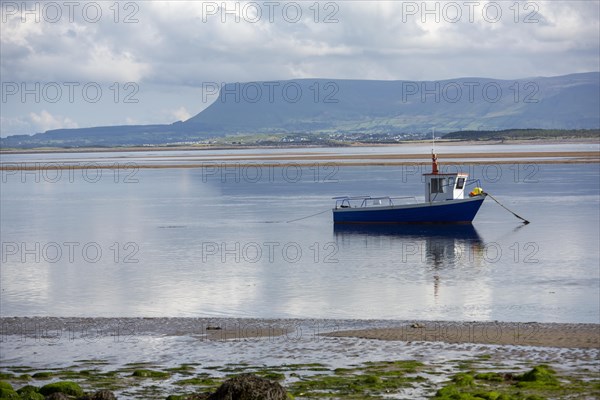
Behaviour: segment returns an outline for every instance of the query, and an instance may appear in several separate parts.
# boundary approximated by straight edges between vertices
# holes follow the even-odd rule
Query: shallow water
[[[600,273],[599,269],[600,175],[599,164],[516,164],[472,166],[461,168],[504,204],[533,223],[525,226],[489,199],[485,201],[472,227],[334,228],[330,210],[335,195],[365,195],[424,196],[420,167],[354,167],[316,163],[287,167],[240,166],[163,170],[104,170],[34,171],[3,175],[1,196],[2,276],[1,284],[2,316],[204,316],[282,318],[350,318],[567,322],[599,322]]]

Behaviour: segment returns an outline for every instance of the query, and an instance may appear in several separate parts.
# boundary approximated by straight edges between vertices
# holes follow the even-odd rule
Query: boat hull
[[[475,217],[479,209],[485,198],[484,194],[467,199],[407,205],[376,207],[340,208],[333,209],[333,219],[335,224],[351,224],[416,223],[471,223]]]

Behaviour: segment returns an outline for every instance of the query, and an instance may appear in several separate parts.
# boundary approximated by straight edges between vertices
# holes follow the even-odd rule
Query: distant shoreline
[[[179,151],[234,150],[265,149],[265,150],[284,149],[326,148],[363,147],[398,147],[418,145],[430,145],[432,142],[425,140],[392,143],[342,143],[338,146],[308,145],[293,145],[269,146],[247,145],[193,145],[171,146],[142,146],[122,147],[56,148],[8,149],[0,149],[0,154],[32,154],[55,153],[93,153],[116,152],[150,152]],[[587,138],[573,138],[569,139],[502,140],[487,140],[483,141],[463,140],[450,140],[440,139],[435,142],[436,146],[481,145],[534,145],[557,144],[572,144],[576,143],[585,144],[599,144],[598,140]]]
[[[241,168],[264,167],[294,167],[311,162],[340,167],[347,166],[402,166],[429,165],[431,161],[431,154],[317,154],[305,152],[285,153],[285,157],[275,154],[254,154],[246,156],[237,156],[231,153],[205,156],[182,163],[177,156],[167,156],[161,157],[161,163],[151,163],[144,161],[138,161],[134,158],[107,158],[100,162],[74,162],[68,159],[38,161],[2,162],[0,166],[1,171],[55,170],[98,169],[121,169],[125,167],[132,169],[165,169],[216,168],[234,165]],[[594,151],[572,151],[568,152],[534,151],[510,153],[497,152],[475,153],[444,153],[438,156],[438,160],[444,165],[474,165],[530,163],[543,164],[595,164],[600,163],[600,152]]]

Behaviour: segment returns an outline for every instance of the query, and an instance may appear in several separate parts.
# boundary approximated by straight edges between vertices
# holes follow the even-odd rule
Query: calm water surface
[[[598,244],[600,240],[600,172],[598,164],[540,165],[488,165],[463,168],[504,204],[533,223],[525,225],[487,198],[472,226],[442,227],[333,228],[331,211],[333,195],[367,195],[424,196],[420,173],[413,167],[355,167],[315,164],[289,167],[245,167],[123,171],[63,171],[63,175],[26,174],[2,175],[0,236],[2,241],[1,296],[2,316],[188,316],[416,319],[566,322],[599,322],[600,281]]]

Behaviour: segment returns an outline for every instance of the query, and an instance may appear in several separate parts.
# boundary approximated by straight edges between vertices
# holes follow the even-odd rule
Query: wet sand
[[[110,318],[4,317],[0,319],[2,336],[49,337],[66,335],[72,337],[94,334],[112,335],[119,331],[121,335],[188,336],[210,341],[241,341],[251,339],[285,337],[295,340],[299,338],[334,337],[410,342],[439,342],[453,344],[475,344],[592,349],[600,349],[600,324],[564,323],[510,322],[416,321],[360,320],[301,320],[225,318]]]
[[[438,342],[461,344],[467,343],[480,344],[569,348],[579,348],[583,349],[600,348],[600,325],[596,324],[523,323],[497,322],[419,322],[415,323],[404,323],[384,328],[359,329],[328,333],[327,336],[340,337],[349,337],[393,341],[411,341]]]
[[[7,171],[32,170],[67,170],[91,168],[96,169],[122,169],[124,165],[131,169],[197,168],[216,168],[233,163],[238,167],[276,167],[297,166],[299,162],[308,162],[313,161],[321,163],[342,166],[402,166],[429,165],[431,161],[431,154],[358,154],[347,155],[304,153],[295,153],[275,155],[271,154],[257,154],[250,156],[240,156],[233,153],[205,156],[198,155],[198,159],[188,156],[185,163],[178,160],[181,156],[156,156],[161,160],[160,164],[155,162],[149,163],[131,158],[105,158],[102,163],[92,162],[81,163],[66,159],[49,162],[10,162],[0,164],[0,170]],[[547,152],[542,151],[536,152],[529,151],[512,153],[495,152],[479,153],[446,153],[438,155],[438,160],[445,165],[470,165],[530,163],[547,164],[600,163],[600,153],[595,151]]]

